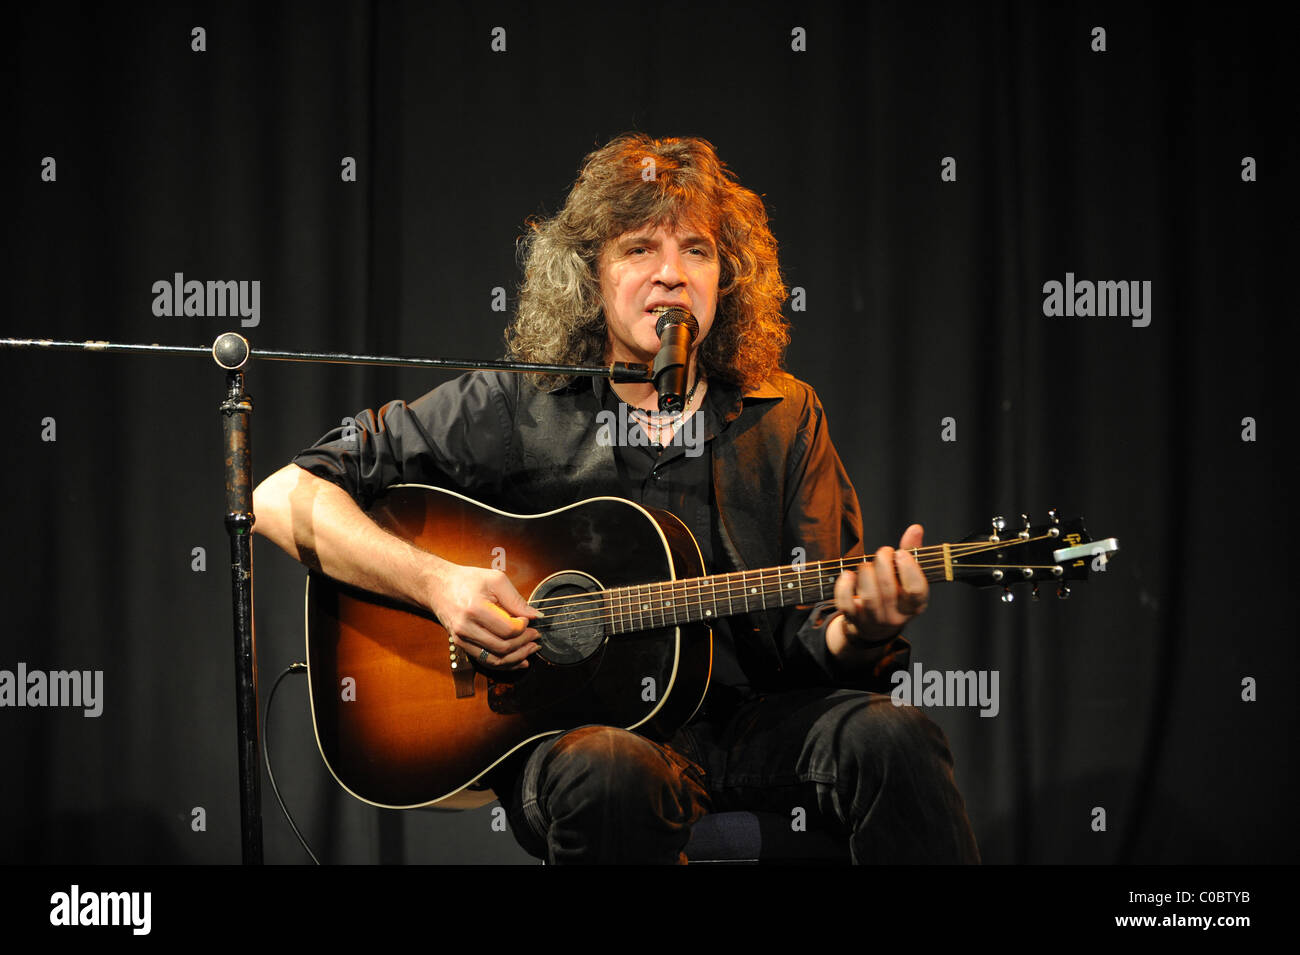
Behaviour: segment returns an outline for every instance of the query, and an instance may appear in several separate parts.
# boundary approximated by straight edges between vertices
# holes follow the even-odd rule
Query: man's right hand
[[[540,633],[530,626],[531,621],[543,615],[541,611],[529,606],[505,574],[500,571],[456,565],[435,557],[431,561],[425,590],[428,604],[457,646],[475,660],[486,666],[519,670],[529,666],[527,658],[540,649]]]
[[[254,492],[255,531],[307,566],[344,583],[430,609],[452,636],[456,645],[480,663],[494,667],[527,668],[527,658],[538,649],[539,632],[527,625],[542,613],[528,606],[507,577],[499,571],[456,565],[428,553],[377,526],[343,489],[291,463],[264,480]]]

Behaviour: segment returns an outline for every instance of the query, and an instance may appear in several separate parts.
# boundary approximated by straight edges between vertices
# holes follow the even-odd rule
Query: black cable
[[[307,672],[306,662],[295,662],[281,672],[273,684],[269,695],[263,717],[263,730],[262,739],[263,759],[272,788],[278,803],[296,837],[312,860],[317,865],[321,864],[297,826],[280,793],[273,773],[269,749],[269,719],[272,703],[279,684],[291,672]]]

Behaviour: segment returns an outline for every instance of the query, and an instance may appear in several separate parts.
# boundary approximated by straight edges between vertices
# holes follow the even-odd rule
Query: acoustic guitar
[[[534,622],[541,645],[525,670],[492,670],[456,648],[431,612],[345,585],[313,572],[305,596],[311,706],[318,745],[329,770],[348,793],[385,808],[471,808],[496,798],[481,780],[494,765],[531,741],[589,723],[620,726],[663,740],[692,718],[708,691],[712,654],[710,622],[717,618],[830,599],[838,574],[861,563],[860,556],[706,576],[696,540],[674,515],[613,497],[594,498],[539,515],[505,513],[450,491],[414,484],[393,486],[368,512],[379,525],[417,546],[457,564],[501,569],[531,605],[546,614]],[[1005,520],[995,519],[990,530],[961,541],[916,548],[913,553],[928,579],[989,586],[1054,581],[1064,597],[1070,580],[1086,579],[1091,565],[1119,549],[1116,540],[1090,541],[1081,520],[1062,520],[1051,511],[1049,523],[1008,531]]]

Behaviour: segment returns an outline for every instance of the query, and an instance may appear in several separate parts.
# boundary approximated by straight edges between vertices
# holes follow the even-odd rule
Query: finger
[[[519,593],[513,584],[504,573],[499,572],[492,582],[492,595],[500,606],[512,617],[522,617],[529,620],[544,616],[542,611],[529,605]]]
[[[479,646],[462,637],[452,636],[451,642],[470,659],[483,665],[494,665],[501,657],[493,654],[485,648]]]
[[[517,650],[533,645],[540,645],[540,634],[535,630],[530,628],[525,630],[517,636],[504,641],[505,649],[500,656],[512,656]]]
[[[900,540],[899,547],[900,550],[910,550],[921,547],[923,543],[924,530],[922,525],[918,524],[912,524],[906,530]]]
[[[895,549],[884,545],[876,553],[876,558],[872,565],[877,595],[877,603],[882,621],[886,617],[892,617],[895,611],[898,588],[895,570]]]
[[[833,595],[836,609],[843,614],[843,622],[844,634],[846,638],[852,639],[858,634],[859,630],[855,622],[861,612],[860,603],[855,594],[858,574],[851,570],[845,570],[839,575],[834,586]]]
[[[509,639],[504,638],[492,632],[471,619],[465,625],[461,632],[455,635],[460,639],[476,646],[473,651],[476,655],[480,649],[485,649],[498,658],[506,656],[527,640],[522,640],[524,633],[519,634]]]
[[[499,658],[500,662],[495,665],[505,667],[528,667],[528,657],[541,648],[535,643],[528,643]]]
[[[860,627],[880,619],[882,609],[876,569],[878,554],[876,560],[859,565],[853,619]]]
[[[914,616],[924,611],[928,605],[929,589],[929,582],[913,554],[907,550],[899,550],[896,560],[898,573],[899,593],[897,600],[897,606],[900,613],[910,616]]]
[[[922,525],[914,523],[906,529],[900,540],[900,552],[897,564],[899,587],[898,609],[903,615],[914,616],[924,611],[928,605],[929,584],[913,552],[923,546],[924,530]]]
[[[529,666],[527,658],[540,648],[535,644],[530,643],[506,653],[494,653],[486,648],[459,637],[452,639],[456,646],[465,652],[467,656],[480,665],[497,668],[525,668]]]
[[[851,570],[845,570],[839,575],[834,586],[833,595],[836,609],[850,616],[856,613],[858,609],[855,598],[858,574]]]
[[[513,615],[494,603],[482,603],[473,608],[469,617],[469,622],[477,625],[502,640],[513,640],[525,632],[530,622],[529,617]]]

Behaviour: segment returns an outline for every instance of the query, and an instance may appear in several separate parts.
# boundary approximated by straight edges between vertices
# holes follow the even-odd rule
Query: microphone
[[[659,396],[658,402],[660,411],[672,413],[682,412],[684,403],[683,398],[686,388],[690,347],[698,332],[698,322],[687,310],[677,307],[672,307],[663,312],[656,324],[656,332],[660,339],[661,345],[652,367],[653,381]]]

